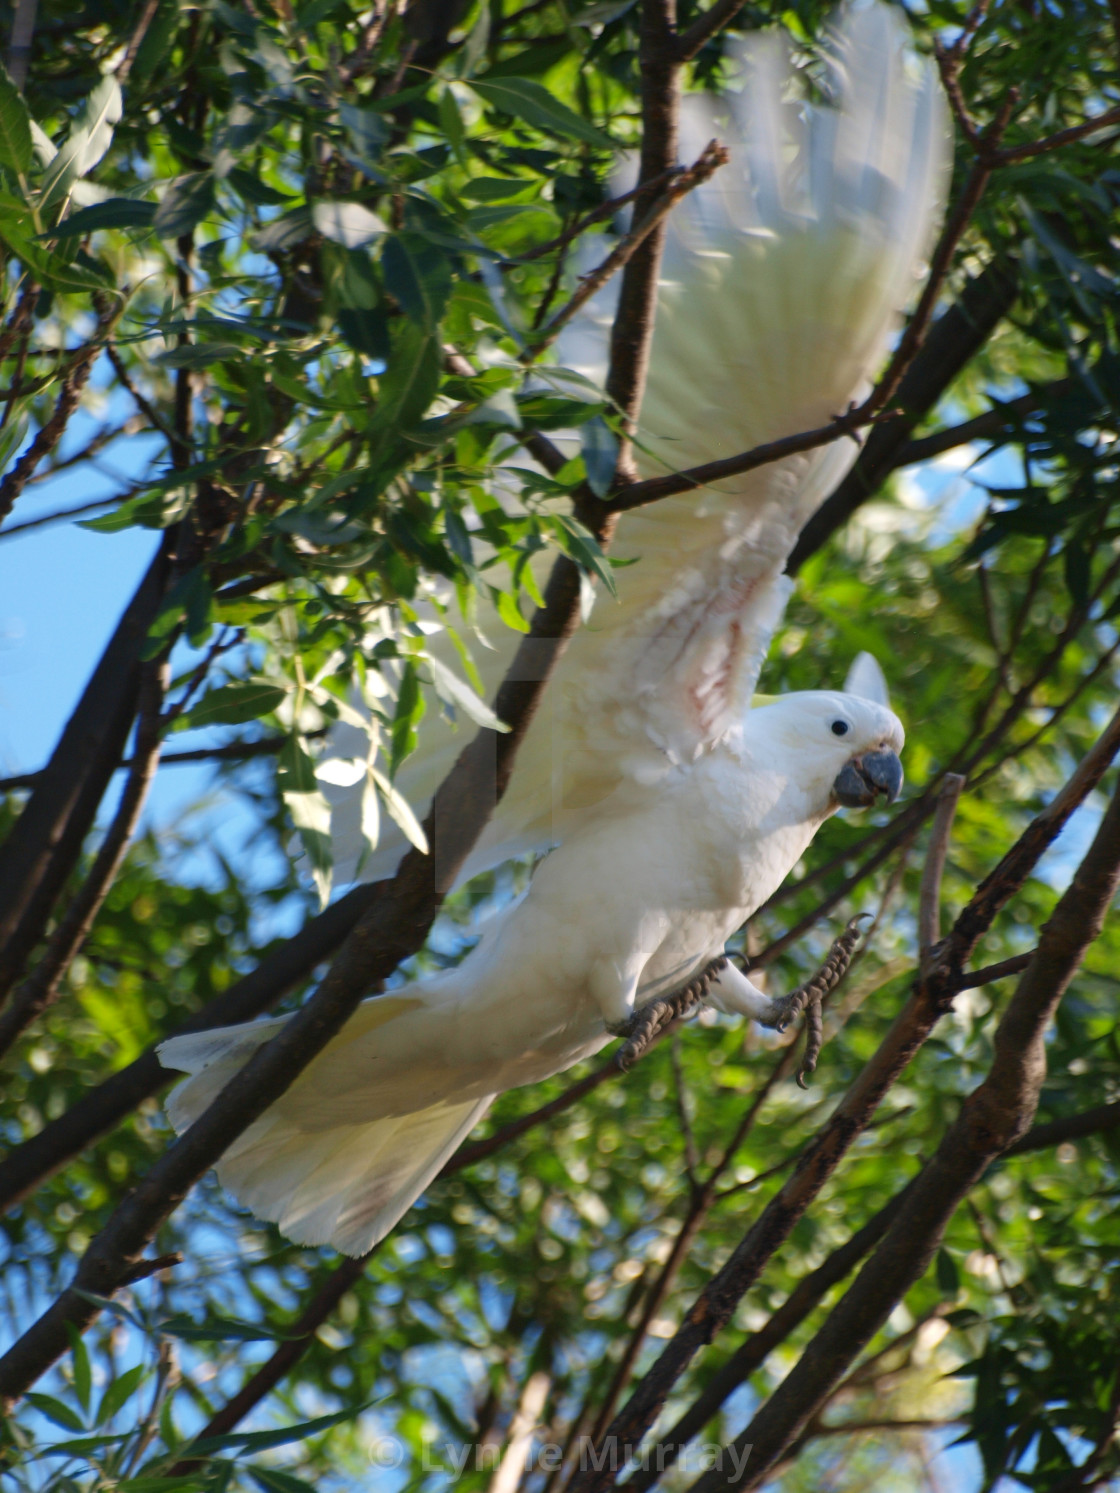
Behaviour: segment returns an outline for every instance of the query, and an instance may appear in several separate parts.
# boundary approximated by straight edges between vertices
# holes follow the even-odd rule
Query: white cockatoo
[[[754,701],[758,673],[789,588],[783,566],[802,526],[855,458],[847,440],[626,515],[615,552],[640,561],[619,571],[619,603],[600,605],[570,647],[520,753],[512,783],[465,874],[516,854],[550,848],[523,897],[492,920],[479,944],[458,967],[368,1000],[295,1082],[224,1154],[218,1176],[241,1202],[295,1240],[362,1254],[391,1229],[501,1092],[548,1077],[601,1050],[643,1002],[682,987],[723,952],[724,942],[780,885],[832,812],[899,793],[903,736],[876,662],[861,654],[843,688]],[[823,423],[861,395],[882,361],[940,216],[949,138],[942,94],[930,67],[909,54],[899,12],[875,3],[845,11],[832,44],[832,101],[814,107],[795,99],[795,73],[777,40],[762,37],[746,50],[746,89],[729,103],[732,123],[713,128],[711,108],[693,100],[684,133],[728,142],[732,159],[672,220],[640,437],[646,472],[687,467]],[[169,1117],[183,1130],[284,1022],[283,1017],[172,1039],[159,1049],[163,1064],[191,1075],[169,1097]],[[726,964],[708,992],[714,1005],[775,1025],[790,1009]],[[433,733],[397,780],[415,802],[436,787],[460,744]],[[385,874],[400,846],[380,849],[365,874]],[[491,661],[500,676],[516,639]]]

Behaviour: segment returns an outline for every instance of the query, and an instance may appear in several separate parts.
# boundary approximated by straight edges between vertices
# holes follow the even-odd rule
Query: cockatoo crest
[[[869,652],[863,651],[856,656],[848,672],[843,687],[843,692],[869,700],[889,708],[890,703],[887,683],[882,669],[877,660]]]

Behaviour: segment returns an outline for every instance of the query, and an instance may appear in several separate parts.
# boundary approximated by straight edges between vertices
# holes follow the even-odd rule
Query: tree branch
[[[958,300],[937,320],[899,388],[895,403],[905,412],[873,427],[853,468],[804,527],[786,567],[792,576],[882,485],[891,472],[915,459],[906,455],[910,433],[930,413],[961,371],[969,364],[1013,306],[1019,292],[1020,269],[1017,259],[996,260],[966,284]]]
[[[758,1487],[784,1451],[820,1409],[849,1364],[882,1326],[900,1298],[922,1276],[957,1206],[994,1159],[1025,1134],[1036,1109],[1046,1069],[1044,1038],[1054,1012],[1089,947],[1098,935],[1120,880],[1120,793],[1118,789],[1073,880],[1040,935],[1039,947],[997,1027],[992,1067],[982,1084],[964,1100],[959,1117],[948,1129],[937,1152],[913,1184],[879,1246],[794,1367],[745,1430],[737,1444],[752,1446],[750,1473],[742,1486]],[[697,1493],[714,1493],[716,1484],[707,1476],[697,1484]]]
[[[87,876],[54,931],[39,962],[14,993],[7,1007],[0,1014],[0,1056],[7,1052],[22,1031],[55,1001],[62,978],[81,948],[119,870],[143,808],[158,763],[161,740],[161,708],[169,676],[166,660],[144,665],[132,767],[115,814]]]
[[[139,653],[168,584],[175,531],[169,530],[121,619],[17,821],[0,849],[0,1002],[15,979],[47,923],[53,903],[74,868],[106,788],[121,759],[135,713],[140,679]]]
[[[714,4],[700,16],[680,35],[677,45],[677,57],[682,62],[692,61],[709,41],[734,20],[745,4],[745,0],[715,0]]]
[[[98,339],[115,317],[115,312],[101,316],[97,332],[87,345],[74,358],[62,382],[59,395],[51,415],[38,431],[28,447],[0,483],[0,525],[4,521],[18,497],[42,460],[55,449],[79,403],[101,346]]]
[[[713,139],[694,164],[673,174],[669,185],[651,204],[638,224],[592,272],[582,277],[577,289],[543,329],[532,334],[529,357],[535,358],[551,344],[574,315],[622,268],[628,263],[653,232],[662,225],[675,205],[690,191],[709,179],[729,158],[727,150]]]
[[[1000,403],[970,420],[906,443],[897,454],[893,469],[921,463],[947,451],[973,442],[1004,435],[1011,435],[1021,430],[1023,419],[1045,408],[1050,401],[1061,398],[1074,387],[1074,380],[1063,377],[1016,398]]]
[[[793,1175],[770,1202],[698,1296],[678,1329],[605,1434],[617,1444],[638,1445],[660,1412],[671,1389],[697,1354],[729,1321],[737,1305],[859,1135],[867,1127],[879,1103],[950,1006],[961,965],[1003,904],[1020,888],[1030,870],[1077,806],[1097,783],[1120,746],[1120,710],[1051,805],[1039,815],[962,912],[930,971],[916,982],[911,997],[824,1127],[803,1151]],[[588,1468],[573,1479],[568,1493],[597,1493],[612,1480],[608,1464],[593,1458]]]
[[[494,701],[495,713],[511,728],[505,734],[483,729],[464,750],[435,796],[426,824],[431,855],[410,850],[390,883],[381,883],[315,994],[270,1042],[260,1049],[183,1136],[174,1143],[117,1209],[86,1251],[71,1285],[0,1360],[0,1401],[10,1401],[23,1393],[69,1346],[69,1327],[81,1330],[99,1314],[90,1297],[111,1294],[160,1225],[235,1138],[266,1111],[340,1029],[369,988],[421,947],[441,902],[508,784],[518,749],[532,721],[547,682],[580,617],[580,574],[566,557],[555,563],[540,606]],[[612,336],[607,392],[632,426],[642,395],[652,335],[663,224],[654,230],[625,267]],[[647,181],[675,164],[680,71],[671,60],[672,0],[645,0],[643,27],[643,142],[640,181]],[[616,520],[588,491],[576,497],[576,513],[586,510],[599,543],[608,542]],[[190,427],[177,420],[176,429],[188,440]],[[647,208],[639,197],[637,215]]]
[[[13,1207],[55,1171],[107,1133],[143,1101],[154,1096],[176,1078],[158,1062],[155,1043],[138,1058],[106,1079],[59,1117],[47,1123],[39,1133],[12,1149],[0,1164],[0,1214]],[[263,957],[257,967],[179,1026],[166,1033],[167,1037],[236,1024],[264,1014],[313,973],[339,946],[377,896],[381,884],[360,885],[308,922],[300,932]]]

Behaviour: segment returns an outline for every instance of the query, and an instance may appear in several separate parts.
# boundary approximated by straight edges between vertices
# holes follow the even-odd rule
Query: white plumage
[[[298,1241],[363,1253],[394,1224],[501,1091],[550,1076],[602,1047],[638,1002],[685,983],[788,875],[822,821],[840,805],[898,791],[891,763],[903,740],[873,663],[858,664],[844,693],[812,692],[749,708],[762,660],[789,588],[781,572],[799,530],[855,457],[846,441],[626,516],[615,551],[640,562],[619,572],[620,604],[600,603],[571,646],[520,754],[512,784],[467,871],[529,849],[559,845],[539,867],[525,897],[499,917],[460,968],[366,1003],[301,1077],[224,1155],[218,1175],[242,1202]],[[642,424],[645,471],[687,467],[825,422],[859,395],[881,362],[939,215],[948,137],[940,91],[929,68],[904,54],[905,30],[896,12],[877,4],[846,13],[833,53],[834,108],[789,103],[790,65],[772,38],[747,49],[745,92],[733,104],[732,162],[673,219]],[[284,1020],[280,1018],[164,1043],[161,1061],[193,1075],[170,1096],[169,1115],[182,1130]],[[415,803],[429,797],[462,743],[435,730],[402,772],[400,785]],[[723,1008],[773,1021],[779,1007],[730,969],[713,994]],[[702,101],[692,103],[686,134],[730,138]],[[513,649],[496,626],[489,673],[500,678]],[[584,325],[568,360],[595,361],[594,328]],[[401,847],[387,844],[364,874],[386,875]],[[343,803],[335,820],[340,840],[356,810]]]

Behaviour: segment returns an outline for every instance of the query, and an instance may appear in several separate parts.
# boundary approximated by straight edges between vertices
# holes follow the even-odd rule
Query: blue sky
[[[159,541],[157,532],[133,529],[105,535],[68,521],[21,533],[0,531],[0,776],[31,771],[43,765]],[[236,796],[213,789],[214,770],[206,766],[165,766],[158,774],[146,809],[146,825],[165,831],[181,824],[203,841],[220,845],[225,853],[243,860],[255,823]],[[27,488],[13,511],[8,528],[118,492],[143,471],[160,446],[148,435],[121,438],[98,456],[98,469],[85,464]],[[190,879],[208,879],[214,866],[203,850],[187,855],[176,869]],[[80,448],[100,422],[85,413],[73,422],[73,434],[62,455]],[[129,411],[112,408],[100,412],[102,418],[120,418]]]

